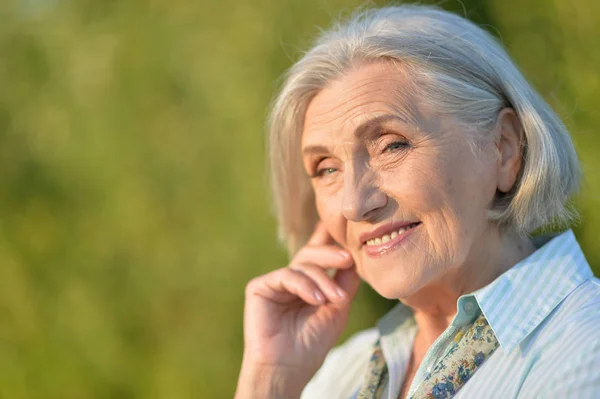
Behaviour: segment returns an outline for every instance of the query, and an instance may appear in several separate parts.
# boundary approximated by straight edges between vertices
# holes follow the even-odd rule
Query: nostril
[[[354,221],[374,220],[388,204],[388,195],[376,188],[371,187],[364,189],[355,191],[354,193],[344,193],[344,196],[341,208],[342,208],[342,213],[347,220]]]

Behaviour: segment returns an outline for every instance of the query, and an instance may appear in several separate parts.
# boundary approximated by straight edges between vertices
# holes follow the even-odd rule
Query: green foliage
[[[347,14],[361,3],[356,0],[257,1],[223,0],[218,2],[127,0],[14,0],[0,4],[0,398],[231,398],[241,360],[243,287],[251,277],[286,264],[286,256],[275,240],[275,224],[269,210],[263,131],[269,103],[281,75],[315,34],[341,13]],[[572,131],[588,178],[579,203],[584,222],[576,229],[591,262],[597,266],[600,254],[593,229],[600,227],[600,191],[597,183],[600,115],[596,109],[600,102],[600,51],[595,39],[600,36],[600,2],[489,0],[464,2],[469,17],[496,30],[528,77],[562,115]],[[354,307],[347,335],[371,325],[390,304],[363,287]],[[462,12],[462,4],[449,2],[442,6]]]

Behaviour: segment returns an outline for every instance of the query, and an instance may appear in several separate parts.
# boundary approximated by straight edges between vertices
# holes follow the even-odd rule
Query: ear
[[[495,132],[495,141],[498,154],[497,189],[501,192],[506,193],[510,192],[517,180],[521,167],[522,163],[524,136],[524,131],[521,123],[514,109],[510,108],[503,108],[498,114]]]

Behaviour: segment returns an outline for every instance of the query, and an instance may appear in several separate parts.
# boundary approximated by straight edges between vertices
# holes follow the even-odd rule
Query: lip
[[[399,222],[390,223],[379,227],[371,232],[365,233],[360,234],[359,238],[361,245],[365,245],[367,241],[388,234],[415,223],[421,223],[418,221],[397,221]]]
[[[362,247],[368,255],[375,256],[382,255],[398,245],[414,232],[422,223],[418,221],[413,222],[398,222],[382,226],[369,233],[364,233],[359,236],[362,244]],[[366,245],[366,241],[391,233],[414,223],[418,223],[417,225],[400,234],[386,243],[379,245]]]

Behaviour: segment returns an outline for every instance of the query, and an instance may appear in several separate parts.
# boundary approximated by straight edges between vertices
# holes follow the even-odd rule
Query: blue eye
[[[383,152],[389,152],[408,147],[410,145],[408,141],[397,141],[391,143],[384,148]]]
[[[314,178],[321,177],[333,174],[334,173],[338,170],[334,168],[320,168],[322,169],[318,169],[312,177]]]

